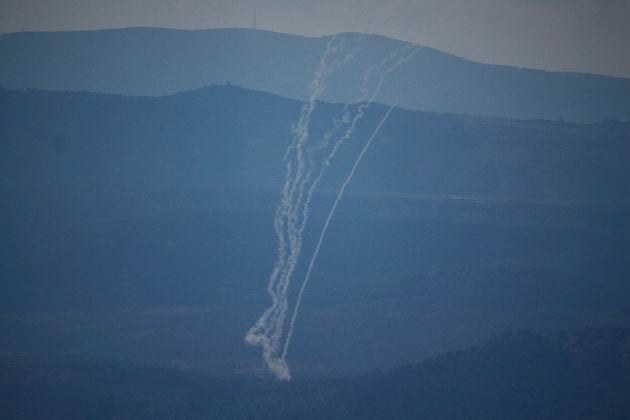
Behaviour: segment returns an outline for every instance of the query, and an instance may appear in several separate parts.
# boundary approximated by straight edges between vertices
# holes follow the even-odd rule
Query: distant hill
[[[297,101],[233,86],[217,86],[165,97],[130,97],[84,93],[0,90],[0,250],[0,325],[3,354],[34,355],[71,355],[100,360],[128,360],[226,376],[260,373],[259,353],[243,344],[243,334],[267,303],[265,283],[274,259],[275,243],[272,222],[283,175],[282,155],[290,141],[290,127],[302,107]],[[395,109],[365,157],[333,221],[307,294],[290,358],[296,378],[335,376],[400,365],[479,342],[491,336],[519,328],[556,329],[595,325],[630,325],[629,240],[630,123],[611,121],[583,125],[544,121],[524,121],[468,117]],[[335,159],[313,201],[310,226],[305,232],[305,255],[309,255],[335,192],[360,149],[388,108],[374,104]],[[341,110],[341,104],[320,103],[311,121],[314,142]],[[299,266],[295,281],[301,280],[305,267]]]
[[[301,102],[235,86],[222,85],[159,98],[62,92],[0,90],[0,110],[6,118],[1,128],[3,159],[1,186],[14,190],[33,188],[100,188],[104,190],[124,189],[153,191],[176,188],[180,190],[243,189],[278,192],[284,175],[284,167],[279,158],[291,141],[290,125],[298,118]],[[610,121],[583,125],[552,121],[524,121],[417,112],[396,108],[363,166],[367,168],[353,181],[353,191],[370,194],[410,194],[557,203],[627,203],[630,198],[627,161],[630,157],[630,122]],[[322,182],[322,191],[336,189],[358,153],[387,108],[375,103],[367,110],[354,135],[341,149],[335,164]],[[341,104],[319,103],[310,124],[312,141],[317,141],[342,113]]]
[[[11,419],[61,418],[66,419],[200,419],[204,418],[239,419],[409,419],[428,418],[436,420],[459,419],[501,420],[506,419],[550,420],[625,419],[630,416],[630,331],[621,329],[588,329],[554,334],[523,332],[495,339],[481,347],[448,354],[422,363],[398,368],[385,373],[378,372],[346,378],[285,384],[252,380],[232,381],[211,379],[129,364],[109,364],[66,362],[31,363],[4,361],[0,363],[0,413]]]
[[[244,29],[182,30],[141,28],[96,31],[17,33],[0,35],[0,86],[19,89],[30,88],[61,90],[80,90],[131,95],[165,95],[229,81],[246,87],[304,100],[320,56],[330,37],[310,38],[265,31]],[[419,110],[528,119],[562,119],[575,122],[592,122],[607,119],[630,119],[630,80],[586,74],[551,72],[477,63],[429,48],[423,48],[407,63],[389,75],[378,101],[389,104],[399,99],[402,107]],[[358,98],[358,84],[367,69],[406,44],[400,41],[379,36],[349,33],[339,35],[345,42],[346,51],[356,50],[355,58],[331,77],[322,99],[337,102],[347,102]]]

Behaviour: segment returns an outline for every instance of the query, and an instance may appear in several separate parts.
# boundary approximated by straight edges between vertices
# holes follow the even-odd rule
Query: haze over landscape
[[[353,2],[184,2],[177,11],[168,2],[54,2],[33,12],[28,3],[3,4],[0,17],[0,210],[0,416],[13,419],[208,418],[622,419],[630,417],[630,165],[630,95],[628,29],[619,23],[629,9],[623,1],[562,1],[396,2],[375,5]],[[514,25],[516,16],[535,26]]]
[[[630,30],[627,24],[630,19],[630,3],[624,0],[392,0],[385,2],[374,0],[322,0],[315,2],[304,0],[183,0],[176,2],[161,0],[91,0],[78,2],[73,0],[48,0],[43,4],[38,0],[4,0],[0,6],[0,33],[27,31],[59,31],[134,27],[141,26],[189,29],[224,28],[251,28],[255,19],[259,29],[310,36],[319,36],[345,32],[377,34],[425,45],[469,59],[491,64],[503,64],[540,69],[591,73],[630,78]]]

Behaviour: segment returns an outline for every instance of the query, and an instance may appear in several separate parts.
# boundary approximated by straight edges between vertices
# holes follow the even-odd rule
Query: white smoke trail
[[[365,108],[370,105],[379,93],[386,75],[402,64],[408,61],[421,47],[416,47],[409,55],[398,60],[381,74],[376,87],[372,95],[369,95],[369,91],[368,86],[372,73],[379,70],[391,61],[396,58],[405,50],[412,46],[412,43],[399,48],[388,56],[383,58],[381,62],[368,68],[364,74],[362,82],[359,87],[360,97],[353,101],[344,104],[342,117],[334,119],[333,126],[324,135],[322,141],[313,150],[324,150],[329,144],[331,139],[336,131],[344,124],[351,123],[343,136],[336,141],[335,145],[324,162],[325,166],[329,166],[332,159],[335,155],[338,148],[344,141],[350,138],[358,122],[362,118]],[[350,117],[352,104],[360,103],[359,111],[351,121]],[[311,173],[309,172],[302,183],[300,193],[302,193],[304,185],[310,177]],[[313,163],[312,152],[308,159]],[[321,167],[320,178],[325,167]],[[315,166],[311,163],[311,167]]]
[[[285,153],[285,160],[287,164],[287,173],[281,195],[281,202],[277,210],[274,224],[279,239],[279,243],[285,247],[278,255],[278,268],[271,277],[268,286],[272,299],[272,304],[264,316],[265,334],[267,335],[275,328],[273,323],[267,322],[268,317],[274,314],[278,307],[283,302],[278,298],[282,299],[283,279],[286,274],[286,260],[293,252],[286,254],[286,243],[282,229],[285,227],[290,251],[295,247],[295,241],[291,226],[292,212],[292,199],[295,183],[301,178],[304,166],[303,147],[308,138],[308,131],[311,115],[315,109],[317,100],[325,88],[323,82],[331,70],[328,64],[328,57],[341,48],[341,44],[334,45],[337,39],[334,35],[329,41],[324,52],[320,58],[313,81],[311,82],[309,100],[303,106],[297,123],[293,128],[293,134],[294,140]],[[297,162],[296,172],[292,175],[293,163],[288,159],[292,150],[295,150],[295,158]]]
[[[324,148],[328,144],[332,135],[339,127],[343,121],[350,122],[350,124],[343,135],[336,141],[329,153],[324,160],[318,175],[310,186],[306,198],[302,207],[302,222],[298,232],[299,243],[298,247],[301,248],[301,236],[309,217],[309,207],[315,190],[322,178],[326,169],[330,164],[343,142],[351,137],[355,129],[357,124],[362,118],[367,108],[379,94],[387,75],[401,65],[410,60],[421,47],[414,47],[410,53],[404,57],[396,61],[381,73],[377,82],[375,90],[368,98],[369,90],[367,86],[370,80],[371,74],[384,66],[394,59],[403,51],[413,45],[410,44],[392,53],[383,59],[379,64],[371,66],[364,74],[363,81],[359,88],[362,96],[360,102],[357,113],[351,121],[350,118],[350,105],[345,103],[343,115],[324,136],[323,142],[317,148]],[[295,322],[297,307],[297,303],[291,319],[290,335],[294,327]],[[284,345],[283,358],[284,359],[288,346],[289,335],[287,335],[287,340]]]
[[[309,137],[308,129],[313,106],[306,115],[306,122],[298,125],[298,141],[295,148],[298,164],[288,196],[288,206],[286,214],[287,224],[286,228],[289,238],[289,246],[290,252],[287,258],[283,273],[277,287],[277,295],[280,296],[275,314],[275,322],[271,324],[267,333],[273,331],[271,337],[273,343],[279,344],[288,307],[287,297],[288,287],[299,257],[301,249],[301,234],[296,228],[298,220],[298,208],[302,200],[301,186],[305,177],[304,172],[306,167],[303,149]],[[336,60],[327,68],[323,75],[327,76],[354,57],[354,49],[343,58]],[[325,77],[315,87],[321,95],[324,88]],[[332,52],[338,51],[342,47],[340,43]],[[297,199],[294,193],[298,190]],[[311,172],[310,167],[307,174]]]
[[[305,277],[298,294],[294,312],[291,319],[289,328],[282,355],[282,360],[286,362],[286,358],[293,334],[295,322],[297,318],[304,292],[310,278],[321,247],[324,240],[330,223],[347,186],[352,179],[357,168],[372,142],[398,102],[397,100],[389,109],[359,154],[343,184],[339,190],[334,202],[324,224],[314,251],[309,264]]]
[[[302,216],[305,220],[308,216],[308,208],[313,195],[314,191],[341,145],[351,137],[358,123],[362,118],[366,110],[378,95],[386,78],[386,76],[402,64],[410,60],[415,53],[423,47],[415,47],[411,53],[395,62],[380,75],[374,92],[368,98],[369,92],[367,87],[371,74],[379,69],[397,56],[398,52],[393,52],[390,56],[383,59],[378,65],[374,65],[369,68],[364,75],[362,84],[359,88],[362,94],[361,98],[357,102],[359,103],[358,110],[355,116],[350,121],[350,104],[345,104],[343,117],[337,120],[332,128],[325,134],[323,139],[318,148],[324,148],[328,145],[333,134],[343,122],[350,123],[344,134],[337,139],[329,153],[324,160],[323,164],[317,177],[309,189],[303,210],[307,213]],[[402,47],[403,50],[409,47]]]
[[[342,118],[335,121],[335,126],[327,132],[318,149],[326,148],[335,131],[344,123],[351,123],[344,134],[339,138],[324,161],[315,180],[311,185],[304,199],[304,190],[309,181],[315,166],[311,154],[307,162],[304,157],[304,148],[308,141],[310,120],[318,99],[325,89],[325,81],[332,72],[349,61],[354,55],[354,51],[330,64],[328,59],[343,48],[343,39],[336,44],[336,37],[331,37],[319,61],[314,78],[310,85],[309,100],[302,107],[299,119],[292,129],[293,141],[286,151],[283,159],[286,163],[286,175],[281,194],[281,199],[274,218],[274,229],[278,238],[277,259],[269,279],[267,290],[273,301],[245,336],[245,341],[250,344],[262,346],[264,361],[275,376],[282,380],[290,380],[290,372],[285,357],[293,330],[298,308],[307,279],[300,290],[299,298],[291,320],[291,327],[281,356],[279,356],[279,345],[288,308],[288,287],[299,258],[302,246],[302,235],[308,219],[308,209],[315,189],[341,143],[352,135],[357,123],[363,116],[365,110],[378,94],[387,74],[412,57],[419,48],[414,49],[408,56],[398,60],[381,74],[373,94],[368,98],[369,93],[368,84],[371,74],[383,67],[399,55],[399,50],[409,49],[408,45],[392,53],[378,64],[368,68],[359,89],[362,94],[355,118],[350,119],[350,104],[344,105],[344,113]],[[299,210],[302,206],[302,219],[299,221]]]
[[[325,149],[328,145],[333,135],[340,127],[344,123],[350,123],[343,136],[339,137],[325,159],[318,175],[309,189],[303,208],[303,228],[308,217],[308,210],[314,191],[324,174],[325,170],[330,164],[336,153],[343,142],[351,137],[358,123],[362,118],[366,109],[374,100],[378,95],[385,80],[386,75],[402,64],[408,61],[421,47],[415,47],[410,54],[397,61],[383,72],[380,76],[373,94],[369,96],[368,82],[369,84],[371,74],[381,68],[399,54],[398,50],[382,60],[379,64],[370,66],[364,75],[362,83],[359,88],[362,96],[353,103],[359,103],[358,111],[352,120],[350,118],[351,112],[351,107],[350,103],[344,104],[343,113],[342,117],[335,120],[332,128],[327,131],[317,149]],[[399,48],[399,50],[403,50],[408,49],[409,45]]]
[[[335,37],[331,37],[319,61],[311,87],[311,91],[308,102],[303,105],[298,122],[294,130],[294,140],[285,153],[286,167],[285,181],[281,193],[281,201],[276,211],[274,219],[274,227],[278,240],[278,255],[277,260],[269,280],[267,290],[272,299],[272,305],[267,309],[248,333],[246,337],[247,341],[253,344],[262,344],[264,354],[269,351],[268,347],[270,343],[265,339],[268,327],[268,320],[274,313],[278,304],[278,295],[275,289],[278,278],[283,274],[285,270],[287,251],[287,239],[284,232],[285,224],[284,218],[289,214],[289,195],[295,174],[293,174],[293,162],[287,159],[292,149],[297,149],[300,142],[305,138],[304,134],[308,127],[308,122],[315,107],[316,100],[321,93],[320,82],[326,73],[328,56],[332,53]],[[299,152],[296,159],[300,159]],[[263,336],[259,333],[264,330]]]
[[[290,247],[291,251],[282,284],[285,287],[282,293],[286,293],[289,282],[298,260],[301,248],[301,232],[296,227],[298,223],[298,209],[303,200],[303,195],[304,185],[308,182],[312,169],[313,163],[310,158],[307,166],[304,157],[304,147],[308,139],[309,133],[308,131],[310,119],[310,112],[307,123],[303,125],[299,133],[299,141],[296,146],[296,155],[299,155],[298,160],[298,166],[288,195],[287,224],[287,228],[290,238]],[[328,74],[345,64],[354,57],[354,49],[342,59],[336,60],[327,72]],[[308,169],[305,175],[305,169]]]
[[[294,258],[296,244],[296,240],[292,223],[295,216],[292,201],[296,186],[303,176],[304,164],[303,148],[308,139],[308,130],[311,116],[316,106],[316,102],[324,89],[324,81],[335,68],[343,63],[336,61],[331,67],[328,62],[329,57],[333,55],[342,48],[342,42],[337,43],[337,37],[333,36],[329,41],[319,61],[314,78],[310,86],[310,93],[308,102],[303,105],[297,124],[293,127],[293,136],[294,140],[285,153],[286,169],[285,181],[281,193],[281,200],[274,217],[274,228],[278,240],[277,259],[269,279],[267,290],[272,300],[272,304],[261,316],[247,333],[245,337],[246,342],[253,345],[260,345],[263,350],[263,358],[269,368],[279,379],[290,380],[290,374],[286,363],[277,357],[279,339],[281,335],[282,322],[279,322],[279,314],[286,311],[286,284],[290,275],[287,265],[288,258]],[[289,158],[293,150],[295,152],[296,166],[294,170],[293,163]],[[290,251],[287,255],[287,244]]]
[[[308,220],[308,211],[313,194],[325,171],[341,145],[344,141],[351,137],[357,124],[363,116],[366,109],[378,95],[385,80],[386,75],[410,59],[417,52],[420,47],[414,47],[412,43],[400,48],[383,59],[379,64],[370,66],[364,75],[362,83],[359,88],[362,95],[357,114],[350,120],[350,104],[344,104],[344,113],[341,121],[351,121],[350,125],[344,134],[338,139],[322,165],[318,175],[309,188],[306,198],[303,200],[304,187],[311,175],[313,165],[311,161],[311,167],[300,183],[297,199],[293,200],[295,204],[291,209],[288,224],[291,242],[291,252],[286,265],[282,283],[284,287],[280,294],[283,298],[278,308],[272,341],[277,343],[281,339],[283,327],[288,309],[288,302],[286,298],[292,275],[297,265],[302,246],[302,235]],[[395,59],[404,51],[412,48],[411,54],[397,60],[387,68],[380,75],[374,92],[368,98],[369,92],[368,85],[371,74]],[[298,221],[298,207],[302,204],[302,218],[300,226],[296,228]],[[332,137],[335,126],[324,135],[324,139]],[[295,182],[300,180],[296,177]]]
[[[359,88],[361,95],[358,101],[354,101],[360,103],[357,113],[354,118],[350,121],[350,113],[351,107],[349,103],[344,104],[343,116],[339,119],[336,119],[332,128],[327,131],[322,141],[315,149],[324,149],[329,143],[333,135],[339,128],[343,122],[351,122],[345,133],[337,140],[329,153],[324,160],[318,175],[311,185],[302,206],[302,222],[297,234],[301,235],[308,219],[308,210],[314,191],[324,174],[325,170],[330,164],[341,144],[346,140],[351,137],[357,124],[363,116],[366,108],[370,105],[380,92],[382,86],[385,80],[385,76],[402,64],[408,61],[421,47],[416,47],[410,54],[397,61],[383,72],[380,76],[376,87],[372,95],[368,97],[369,91],[367,86],[369,82],[370,76],[373,72],[378,70],[398,55],[397,51],[384,58],[379,64],[371,66],[364,75],[362,83]],[[311,171],[305,176],[300,188],[300,192],[298,198],[298,203],[301,202],[304,187],[310,177]],[[408,45],[399,49],[408,49]],[[311,163],[311,167],[315,166]]]

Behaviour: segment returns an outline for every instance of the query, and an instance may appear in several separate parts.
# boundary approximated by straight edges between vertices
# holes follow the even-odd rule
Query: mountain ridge
[[[206,93],[225,91],[232,89],[236,91],[240,90],[254,94],[283,100],[299,104],[305,104],[305,101],[262,90],[247,87],[229,82],[230,83],[213,83],[207,86],[203,86],[184,91],[180,91],[156,96],[148,95],[117,93],[108,93],[86,90],[68,90],[33,88],[10,88],[0,85],[0,94],[18,94],[23,93],[59,95],[64,96],[89,96],[93,98],[108,98],[153,99],[186,98],[198,95],[202,96]],[[574,126],[579,127],[596,127],[605,124],[615,124],[621,126],[630,126],[630,120],[607,119],[587,122],[581,121],[567,121],[555,119],[548,119],[534,118],[530,119],[466,114],[438,111],[419,110],[396,105],[395,110],[437,117],[441,116],[450,118],[500,124],[520,125],[524,126],[537,123],[547,126],[568,127]],[[316,100],[315,104],[335,106],[345,105],[347,103],[324,100]],[[377,101],[369,102],[370,107],[386,108],[391,105]],[[368,102],[367,101],[348,103],[355,105]]]
[[[430,50],[464,61],[479,64],[525,70],[541,71],[547,73],[561,73],[594,76],[599,76],[613,79],[630,80],[630,78],[626,77],[580,71],[568,70],[556,70],[495,63],[479,61],[461,56],[422,44],[385,35],[359,32],[353,31],[328,34],[316,36],[290,33],[260,28],[255,29],[242,27],[198,28],[184,28],[153,26],[126,26],[118,27],[89,29],[55,30],[17,31],[0,33],[0,36],[8,35],[31,34],[83,33],[119,31],[121,30],[138,31],[152,31],[154,30],[180,32],[201,32],[224,31],[250,31],[254,30],[258,32],[289,36],[307,39],[326,39],[336,36],[342,36],[347,35],[380,38],[391,41],[407,43],[413,44],[422,48]]]
[[[213,29],[197,30],[142,28],[63,32],[23,32],[0,35],[0,58],[7,64],[0,69],[0,85],[11,88],[38,88],[60,90],[85,90],[104,93],[140,94],[154,96],[184,91],[228,80],[246,87],[303,100],[308,96],[307,89],[321,52],[331,37],[308,37],[251,29]],[[400,99],[403,107],[417,110],[526,119],[560,119],[589,122],[605,119],[630,119],[630,80],[586,73],[554,72],[480,63],[423,46],[409,62],[392,73],[378,100],[387,105]],[[343,33],[337,37],[346,42],[347,52],[355,48],[355,58],[339,71],[331,75],[323,100],[335,102],[350,102],[359,96],[356,83],[367,68],[408,43],[379,35]]]

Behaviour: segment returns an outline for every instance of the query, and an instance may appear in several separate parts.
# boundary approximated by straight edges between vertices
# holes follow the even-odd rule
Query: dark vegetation
[[[6,418],[17,419],[191,419],[214,418],[247,419],[418,419],[571,419],[627,419],[630,413],[630,331],[625,329],[593,328],[552,334],[520,332],[494,339],[481,347],[447,354],[421,363],[402,367],[383,373],[379,371],[352,377],[285,384],[252,379],[239,381],[204,378],[179,372],[128,364],[83,362],[26,363],[5,360],[0,365],[3,373],[0,379],[0,410]]]
[[[3,354],[34,360],[53,358],[135,362],[220,376],[247,376],[261,372],[258,351],[243,345],[243,334],[267,303],[264,287],[274,257],[275,243],[271,222],[283,175],[282,154],[289,141],[290,125],[299,111],[299,102],[236,87],[219,86],[161,98],[33,91],[0,91],[0,221],[0,324]],[[501,120],[399,110],[395,110],[360,167],[336,216],[309,289],[290,357],[296,378],[336,376],[401,365],[479,343],[502,332],[525,328],[555,330],[594,325],[628,326],[630,319],[630,261],[627,256],[629,237],[630,123],[612,121],[580,125],[559,122]],[[306,232],[305,254],[309,254],[334,192],[362,144],[387,108],[374,104],[325,177],[313,204],[311,229]],[[322,103],[313,117],[314,138],[324,131],[341,106]]]

